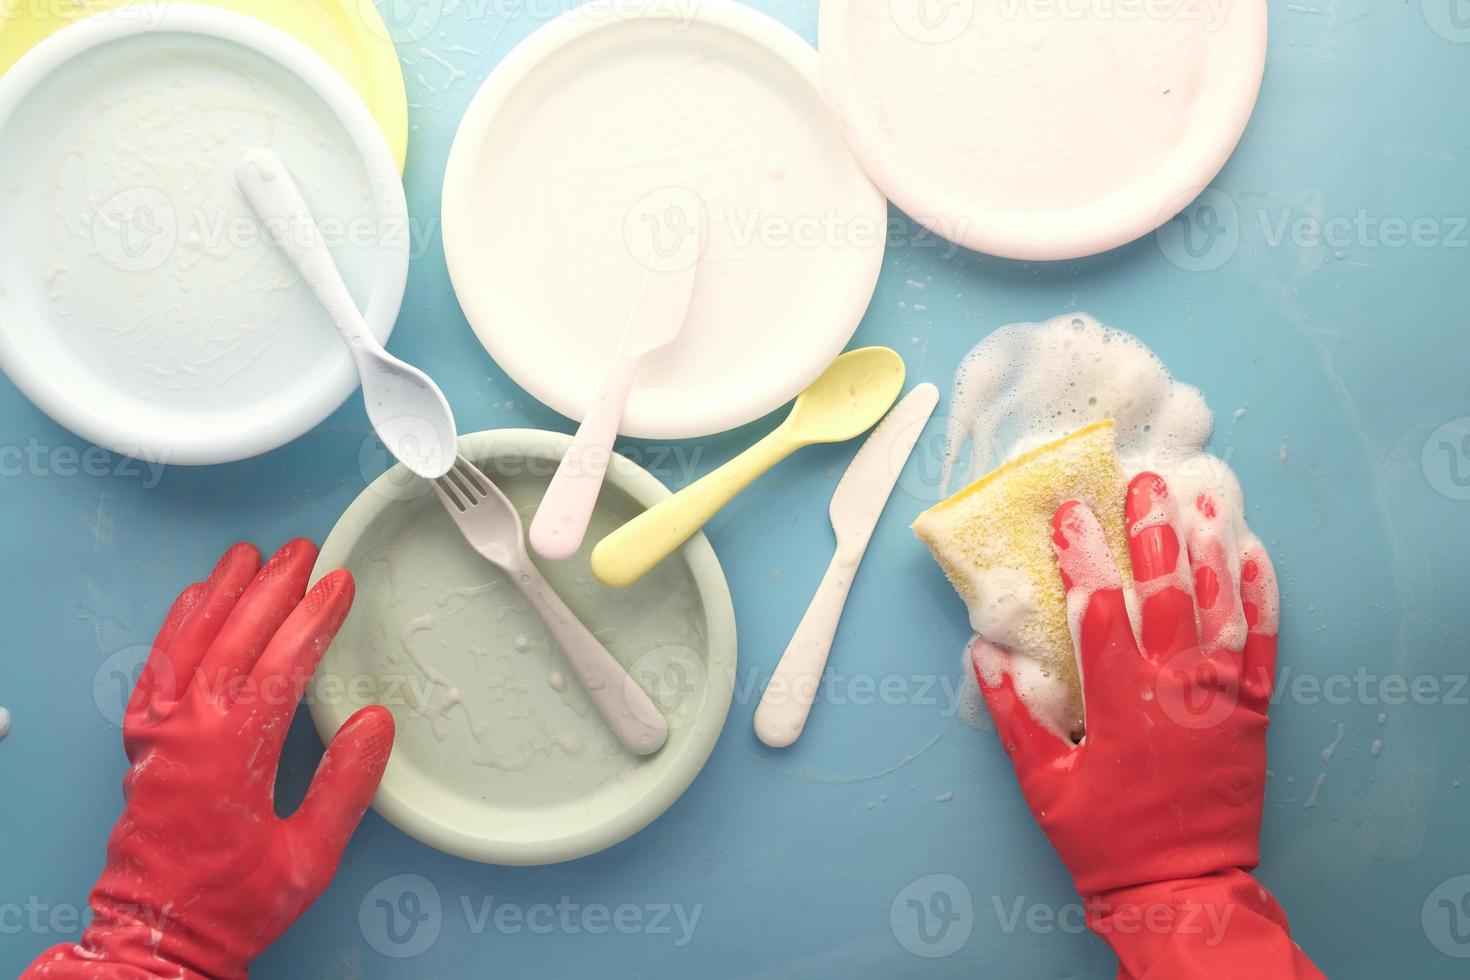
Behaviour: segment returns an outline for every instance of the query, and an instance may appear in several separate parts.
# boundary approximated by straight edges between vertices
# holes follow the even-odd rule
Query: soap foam
[[[1168,470],[1200,454],[1213,432],[1214,419],[1199,389],[1175,381],[1161,360],[1138,339],[1079,312],[1040,324],[1023,323],[1000,328],[985,339],[965,357],[956,378],[942,479],[947,493],[963,450],[969,446],[973,477],[994,469],[1007,460],[1094,422],[1113,419],[1125,471]]]
[[[990,334],[966,356],[955,379],[941,487],[947,495],[963,462],[968,461],[964,484],[1035,448],[1103,420],[1114,419],[1120,464],[1129,478],[1148,470],[1164,477],[1177,508],[1182,541],[1200,548],[1207,541],[1219,541],[1230,578],[1221,585],[1238,597],[1241,554],[1260,545],[1245,521],[1243,496],[1237,477],[1223,461],[1204,452],[1214,428],[1213,416],[1200,390],[1175,380],[1161,360],[1137,338],[1079,312],[1046,322],[1009,325]],[[1022,609],[1035,604],[1032,596],[1007,584],[1028,581],[1001,569],[989,571],[969,612],[977,633],[1019,655],[1011,662],[1018,692],[1040,719],[1060,728],[1067,696],[1047,674],[1025,667],[1036,662],[1037,653],[1016,642],[1019,633],[996,611]],[[1193,591],[1187,556],[1182,548],[1177,573],[1135,589],[1124,575],[1125,593],[1137,629],[1139,602],[1166,585]],[[1244,643],[1245,618],[1232,612],[1219,627],[1218,644],[1237,650]],[[1068,600],[1073,636],[1089,593],[1084,587]],[[1164,524],[1169,516],[1159,507],[1136,522],[1138,529]],[[1196,503],[1203,498],[1213,501],[1214,518],[1208,519]],[[1123,514],[1098,514],[1103,525],[1123,520]],[[974,671],[966,671],[966,686],[975,684]],[[1274,626],[1275,609],[1263,610]],[[1127,555],[1114,555],[1126,567]]]

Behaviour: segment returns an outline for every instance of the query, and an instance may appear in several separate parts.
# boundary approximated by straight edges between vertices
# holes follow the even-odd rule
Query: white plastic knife
[[[839,484],[829,510],[836,537],[836,553],[820,587],[782,657],[755,713],[754,725],[757,736],[768,746],[782,749],[796,742],[804,728],[830,654],[832,643],[854,579],[879,520],[906,463],[937,406],[940,392],[933,384],[921,384],[903,399],[869,437]]]
[[[675,227],[683,231],[675,254],[659,257],[659,268],[648,271],[604,388],[589,410],[535,514],[528,534],[535,551],[546,559],[559,561],[571,557],[581,546],[598,498],[637,372],[646,356],[674,342],[682,331],[691,305],[703,232],[703,211],[696,195],[682,195],[671,207],[683,213]]]

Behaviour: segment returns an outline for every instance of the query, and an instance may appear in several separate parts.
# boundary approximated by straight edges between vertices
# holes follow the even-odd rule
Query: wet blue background
[[[913,378],[947,387],[960,357],[993,327],[1082,309],[1142,337],[1183,379],[1202,386],[1220,421],[1215,442],[1247,487],[1252,523],[1273,550],[1284,580],[1283,696],[1274,710],[1262,877],[1289,910],[1297,939],[1332,977],[1463,977],[1470,948],[1470,782],[1465,540],[1470,526],[1470,381],[1466,360],[1470,132],[1463,97],[1470,83],[1470,5],[1461,0],[1328,0],[1272,6],[1270,60],[1260,105],[1239,152],[1184,224],[1101,258],[1042,266],[991,259],[899,235],[856,344],[889,343],[907,356]],[[935,495],[937,424],[891,506],[857,586],[835,653],[834,672],[901,678],[910,695],[888,705],[849,685],[819,707],[797,750],[763,750],[749,730],[755,701],[831,554],[826,500],[852,447],[813,451],[770,476],[709,527],[736,599],[741,637],[739,690],[725,736],[701,778],[667,815],[634,840],[592,858],[550,869],[487,868],[429,851],[370,814],[330,892],[257,966],[272,978],[507,976],[1110,976],[1114,962],[1102,943],[1078,931],[1069,881],[1025,809],[994,736],[964,727],[950,711],[967,630],[962,607],[905,526]],[[0,974],[13,975],[42,947],[74,936],[66,917],[98,873],[124,770],[119,733],[99,706],[117,703],[112,671],[148,642],[173,595],[240,537],[270,549],[294,534],[323,539],[339,513],[383,467],[355,398],[308,438],[259,460],[205,470],[168,470],[157,484],[114,457],[108,476],[60,475],[68,448],[84,449],[0,379],[0,447],[40,447],[47,470],[0,477],[0,702],[14,712],[14,732],[0,744]],[[393,349],[432,371],[455,402],[463,430],[508,426],[571,427],[509,382],[477,345],[449,289],[438,237],[439,183],[454,129],[480,78],[556,4],[444,0],[390,10],[408,81],[413,129],[407,180],[419,251]],[[500,928],[480,914],[489,905],[677,906],[699,918],[690,941],[646,927],[629,935]],[[769,428],[768,422],[687,448],[659,469],[675,485],[717,465]],[[288,744],[283,800],[298,799],[321,748],[302,712]],[[406,888],[441,911],[396,946],[376,899],[397,900]],[[814,41],[816,0],[755,3]],[[1008,923],[1033,905],[1062,912],[1062,925]],[[910,898],[931,912],[926,946]],[[1435,684],[1405,697],[1393,677]],[[629,446],[647,463],[661,447]],[[1417,219],[1418,243],[1401,241]]]

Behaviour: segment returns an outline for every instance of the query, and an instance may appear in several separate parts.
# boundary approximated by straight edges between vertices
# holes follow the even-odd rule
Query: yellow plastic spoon
[[[854,350],[838,358],[796,401],[786,421],[764,439],[729,463],[635,518],[601,541],[591,555],[591,568],[601,583],[614,588],[629,587],[685,542],[736,495],[795,451],[810,445],[851,441],[873,427],[895,403],[902,389],[906,372],[902,359],[892,349],[877,347]]]

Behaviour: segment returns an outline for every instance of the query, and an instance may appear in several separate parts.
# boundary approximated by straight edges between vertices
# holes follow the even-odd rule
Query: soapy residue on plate
[[[26,149],[0,154],[0,207],[7,233],[0,236],[0,260],[14,307],[1,311],[30,347],[55,350],[59,370],[70,370],[100,388],[130,393],[155,410],[198,408],[201,396],[218,410],[240,409],[277,396],[284,385],[320,384],[300,367],[347,357],[315,298],[275,248],[235,186],[235,163],[249,147],[271,146],[287,160],[311,202],[349,287],[361,304],[372,294],[380,244],[393,229],[380,228],[375,192],[348,133],[319,96],[269,59],[231,42],[197,36],[184,40],[140,36],[109,42],[60,70],[24,102],[5,128],[4,145]]]
[[[597,5],[600,27],[551,55],[506,96],[487,133],[475,133],[474,181],[462,203],[463,229],[447,214],[444,238],[453,273],[458,252],[472,255],[470,282],[456,281],[471,322],[489,341],[499,366],[551,407],[580,418],[580,400],[599,387],[649,269],[675,271],[690,233],[682,207],[695,194],[704,212],[701,263],[686,325],[676,342],[648,356],[628,404],[627,429],[706,434],[764,414],[796,394],[841,348],[867,305],[884,249],[885,204],[849,153],[820,93],[801,73],[815,53],[797,46],[798,66],[738,30],[691,16],[675,29]]]
[[[1264,60],[1264,4],[1162,0],[1100,3],[846,0],[822,5],[821,46],[829,89],[839,116],[895,204],[946,238],[1015,257],[1074,256],[1121,244],[1174,214],[1211,179],[1241,133],[1257,93]]]
[[[6,708],[0,706],[0,740],[4,739],[8,736],[11,726],[11,712]]]
[[[1255,540],[1245,521],[1243,495],[1234,474],[1224,462],[1204,452],[1215,422],[1200,390],[1174,379],[1162,361],[1136,337],[1105,325],[1081,312],[1044,322],[1009,325],[992,333],[968,354],[956,375],[940,487],[944,494],[1024,453],[1097,422],[1114,419],[1121,466],[1129,477],[1148,470],[1163,475],[1179,508],[1183,534],[1188,541],[1196,511],[1192,503],[1206,492],[1216,501],[1222,541],[1237,568],[1239,553]],[[1013,635],[985,636],[987,640],[1021,656],[1017,688],[1039,717],[1063,717],[1068,692],[1057,690],[1044,671],[1024,670],[1028,652]],[[970,612],[973,622],[1005,623],[989,611],[996,607],[1025,605],[1027,596],[1015,594],[1022,577],[998,568],[985,574]],[[964,652],[962,715],[976,727],[989,727],[980,706],[969,643]],[[1128,589],[1129,609],[1137,611],[1137,597]]]
[[[342,680],[361,678],[364,690],[353,704],[380,703],[392,709],[399,726],[397,764],[457,793],[521,805],[558,805],[624,783],[638,768],[608,730],[543,624],[512,581],[465,546],[458,530],[430,495],[398,520],[376,525],[371,542],[354,561],[360,597],[322,671]],[[609,593],[591,576],[585,552],[577,561],[544,566],[548,581],[649,690],[674,729],[692,720],[705,702],[702,651],[709,647],[696,582],[678,562],[656,571],[630,593]],[[526,518],[545,491],[544,479],[516,475],[497,482]],[[592,541],[627,520],[628,508],[600,505],[593,517]]]
[[[478,585],[444,589],[433,601],[438,612],[421,615],[410,620],[397,638],[399,650],[387,652],[387,660],[400,661],[399,652],[414,666],[422,683],[404,683],[403,696],[409,711],[427,722],[436,740],[443,742],[450,738],[455,718],[462,717],[473,748],[468,760],[475,765],[517,772],[556,752],[579,756],[587,746],[578,733],[554,728],[543,720],[528,726],[519,723],[534,721],[533,712],[525,697],[531,690],[519,677],[515,662],[531,648],[525,635],[518,636],[514,649],[495,656],[494,672],[477,671],[473,683],[480,702],[494,705],[499,719],[515,723],[520,730],[513,740],[497,737],[491,720],[476,714],[458,684],[436,665],[434,655],[423,648],[430,634],[470,606],[477,598],[511,587],[503,578]],[[586,707],[573,697],[563,697],[562,701],[576,716],[587,717]],[[492,653],[487,649],[472,646],[469,651],[477,665]],[[515,600],[502,606],[497,617],[502,621],[518,608]],[[556,691],[566,694],[565,682]]]

